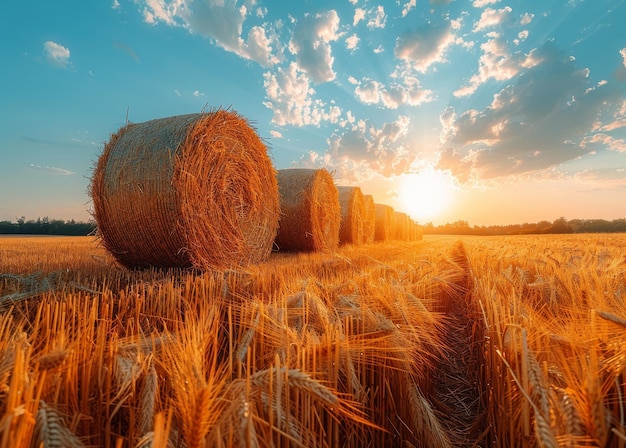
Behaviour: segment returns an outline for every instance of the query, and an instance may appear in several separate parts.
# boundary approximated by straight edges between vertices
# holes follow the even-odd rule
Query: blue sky
[[[474,224],[507,224],[564,218],[626,218],[626,7],[625,0],[493,1],[398,0],[275,1],[185,0],[28,1],[6,2],[0,21],[2,66],[0,80],[3,116],[0,122],[0,220],[43,217],[88,220],[91,204],[87,192],[93,167],[106,141],[128,120],[135,122],[229,106],[249,119],[268,143],[276,167],[325,167],[332,171],[338,184],[358,185],[378,201],[408,212],[420,222],[444,223],[461,219]]]

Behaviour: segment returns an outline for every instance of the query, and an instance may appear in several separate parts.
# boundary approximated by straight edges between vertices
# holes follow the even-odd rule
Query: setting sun
[[[399,185],[399,200],[402,208],[415,219],[422,220],[435,218],[449,207],[452,201],[453,187],[450,179],[447,174],[429,168],[418,173],[408,174],[401,177]]]

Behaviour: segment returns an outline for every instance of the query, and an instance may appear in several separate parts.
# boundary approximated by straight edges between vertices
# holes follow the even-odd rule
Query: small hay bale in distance
[[[169,117],[123,126],[107,143],[94,171],[91,187],[95,218],[103,245],[123,265],[130,268],[161,267],[192,267],[202,269],[226,269],[264,260],[270,255],[280,214],[276,174],[264,143],[245,118],[233,111],[219,109],[210,112]]]
[[[305,251],[328,252],[337,249],[339,242],[339,231],[341,219],[338,193],[332,177],[328,171],[323,169],[285,169],[276,171],[279,191],[281,214],[280,223],[275,242],[276,248],[280,251]]]
[[[407,214],[399,211],[394,211],[394,238],[397,240],[409,240],[409,222],[410,218]]]
[[[339,201],[341,209],[341,225],[339,235],[340,244],[362,244],[365,240],[364,226],[365,210],[365,204],[363,199],[363,195],[359,187],[349,186],[338,186],[337,188],[339,195]]]
[[[376,220],[375,203],[372,195],[363,195],[363,200],[365,209],[363,222],[364,243],[373,243],[375,236],[375,222]]]
[[[388,241],[392,239],[394,235],[394,210],[391,206],[384,204],[375,204],[375,241]]]

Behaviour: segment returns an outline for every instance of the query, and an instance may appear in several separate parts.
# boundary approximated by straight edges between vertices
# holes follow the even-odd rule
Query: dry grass
[[[212,446],[428,447],[467,446],[603,446],[621,448],[625,445],[626,295],[626,235],[462,239],[429,236],[422,241],[340,247],[335,253],[273,253],[267,262],[240,269],[199,273],[180,270],[125,271],[91,238],[40,238],[0,239],[0,298],[34,286],[30,279],[35,272],[39,286],[51,275],[55,287],[9,304],[0,314],[0,446],[33,446],[46,441],[52,446]]]

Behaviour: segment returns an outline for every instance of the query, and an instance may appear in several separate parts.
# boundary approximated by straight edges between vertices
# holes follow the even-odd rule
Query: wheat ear
[[[39,408],[36,416],[34,440],[37,442],[32,446],[42,446],[48,448],[75,448],[84,447],[84,445],[80,440],[65,424],[63,419],[55,409],[49,406],[42,400],[40,400]]]

